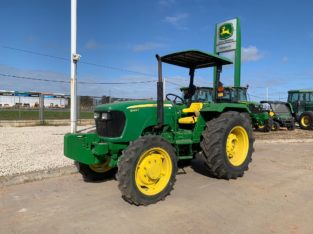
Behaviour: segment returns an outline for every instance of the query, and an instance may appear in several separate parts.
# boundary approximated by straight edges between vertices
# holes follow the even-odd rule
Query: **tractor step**
[[[182,160],[193,159],[193,158],[192,154],[191,156],[179,156],[179,160]]]
[[[193,141],[190,139],[180,139],[178,140],[177,140],[174,142],[178,145],[186,145],[193,144]]]

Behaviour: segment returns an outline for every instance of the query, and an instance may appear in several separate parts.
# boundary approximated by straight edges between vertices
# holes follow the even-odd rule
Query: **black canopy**
[[[195,68],[193,69],[210,67],[222,65],[232,64],[232,62],[230,59],[220,56],[217,55],[195,50],[190,50],[186,51],[183,51],[170,54],[161,57],[162,62],[188,68]]]

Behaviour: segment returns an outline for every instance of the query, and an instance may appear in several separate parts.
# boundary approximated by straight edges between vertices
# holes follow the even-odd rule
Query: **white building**
[[[48,108],[49,107],[53,107],[66,108],[64,107],[68,105],[68,100],[65,96],[64,94],[32,92],[26,92],[12,91],[0,90],[0,107],[14,107],[18,106],[23,107],[31,107],[29,108],[39,107],[39,100],[41,93],[44,97],[44,106]]]

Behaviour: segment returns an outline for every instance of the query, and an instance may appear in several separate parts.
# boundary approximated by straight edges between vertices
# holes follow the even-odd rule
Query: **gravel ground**
[[[13,127],[4,127],[0,128],[0,176],[6,176],[48,169],[52,169],[66,166],[73,165],[73,161],[63,156],[63,135],[71,130],[69,126],[37,126],[35,127],[23,127],[19,128]],[[80,127],[77,129],[82,129],[87,127]]]
[[[19,128],[13,127],[4,127],[0,128],[0,177],[26,173],[35,171],[48,170],[73,165],[73,161],[63,156],[63,137],[65,133],[69,132],[70,128],[69,126],[38,126],[34,127],[23,127]],[[302,140],[305,142],[313,142],[313,131],[305,131],[298,129],[294,131],[288,131],[283,129],[277,132],[264,133],[255,132],[255,136],[257,140],[273,142],[279,143]],[[91,126],[83,126],[78,129],[83,129]]]

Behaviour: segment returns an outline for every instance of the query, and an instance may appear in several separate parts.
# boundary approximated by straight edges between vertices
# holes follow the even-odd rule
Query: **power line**
[[[31,80],[48,82],[61,83],[70,83],[70,81],[60,80],[55,80],[39,78],[32,77],[22,76],[7,74],[0,73],[0,76],[26,80]],[[156,80],[150,80],[146,81],[142,81],[126,82],[95,82],[79,81],[78,83],[82,84],[103,85],[115,85],[132,84],[136,84],[149,83],[156,82]]]
[[[82,64],[99,67],[107,69],[114,70],[131,73],[148,76],[156,77],[156,75],[154,74],[145,73],[122,68],[100,64],[89,62],[80,61],[79,63]],[[17,48],[3,45],[0,46],[5,49],[13,50],[26,53],[32,54],[40,56],[47,57],[69,62],[70,60],[70,58],[68,58],[56,56],[51,55],[34,51]]]
[[[166,80],[166,84],[167,83],[180,87],[181,87],[181,85],[175,82],[170,81]]]
[[[256,98],[263,99],[263,97],[258,96],[250,94],[249,92],[248,95]]]
[[[66,58],[57,56],[50,55],[42,53],[29,50],[22,49],[8,46],[1,45],[1,47],[6,49],[13,50],[26,53],[32,54],[36,55],[41,56],[52,58],[58,59],[66,61],[70,61],[70,58]]]

